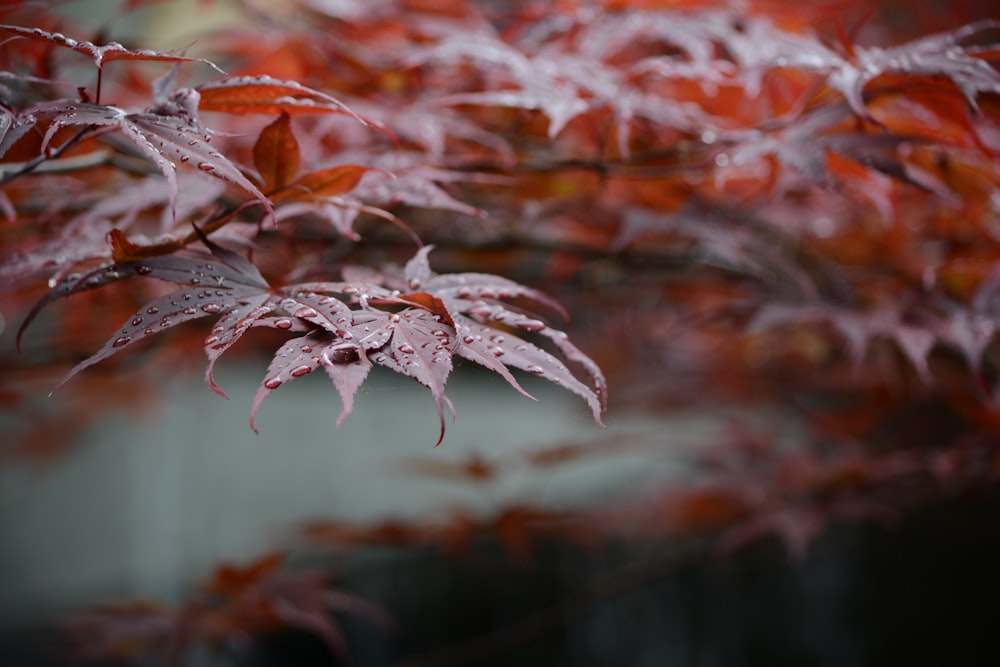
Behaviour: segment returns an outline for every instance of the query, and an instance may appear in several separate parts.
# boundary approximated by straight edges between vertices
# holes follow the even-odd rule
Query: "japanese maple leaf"
[[[442,184],[457,182],[505,182],[502,177],[439,168],[425,164],[421,154],[397,151],[390,155],[353,154],[346,156],[369,165],[341,164],[306,174],[274,194],[274,200],[283,203],[277,213],[279,220],[304,215],[313,215],[328,222],[341,234],[356,241],[360,237],[352,228],[360,213],[368,213],[392,222],[417,241],[410,229],[387,209],[400,205],[453,211],[482,218],[485,212],[459,200],[446,191]]]
[[[7,25],[0,25],[0,31],[12,35],[12,38],[25,38],[64,47],[88,56],[92,59],[98,71],[98,77],[95,98],[99,103],[101,95],[101,79],[104,64],[113,60],[153,61],[179,63],[186,62],[197,62],[206,64],[221,73],[221,69],[208,60],[182,56],[169,52],[140,49],[129,49],[116,42],[98,45],[88,41],[77,40],[56,32],[50,32],[36,28]]]
[[[893,341],[925,381],[930,382],[928,357],[939,337],[933,329],[905,322],[901,311],[898,307],[883,305],[876,310],[860,311],[832,305],[815,303],[795,306],[778,304],[769,304],[760,309],[748,327],[748,332],[753,333],[784,324],[823,321],[829,323],[846,342],[848,354],[855,369],[861,367],[872,339],[883,338]],[[966,322],[955,318],[951,334],[959,339],[966,330],[962,326]],[[977,359],[971,363],[979,364]]]
[[[540,376],[581,396],[591,408],[595,421],[601,424],[600,415],[606,406],[607,388],[603,375],[597,365],[570,342],[566,333],[551,327],[543,321],[505,304],[503,300],[521,298],[565,314],[561,306],[543,293],[498,276],[478,273],[436,274],[429,268],[428,255],[434,246],[424,246],[407,264],[401,280],[403,289],[420,290],[439,300],[453,320],[460,339],[456,354],[496,372],[522,393],[526,393],[503,366],[509,366]],[[564,363],[548,352],[517,336],[506,337],[504,331],[528,332],[548,339],[563,356],[582,367],[593,385],[589,387],[577,379]]]
[[[550,120],[548,133],[550,138],[556,137],[572,119],[586,112],[590,107],[573,84],[558,76],[558,69],[550,63],[534,60],[516,48],[488,34],[454,36],[411,58],[410,63],[415,66],[434,59],[448,63],[472,60],[489,67],[506,71],[520,89],[494,90],[453,94],[438,101],[444,105],[467,104],[483,104],[541,110]]]
[[[558,308],[554,302],[538,292],[499,277],[482,274],[433,275],[429,270],[427,248],[420,250],[401,276],[372,274],[342,282],[304,283],[272,288],[248,259],[211,241],[195,227],[212,256],[163,255],[114,263],[56,287],[31,311],[18,334],[18,338],[42,308],[58,298],[102,286],[135,274],[184,285],[184,289],[161,296],[134,313],[96,353],[76,366],[57,384],[56,389],[81,371],[142,340],[178,324],[210,315],[219,318],[204,343],[208,364],[204,379],[215,392],[225,396],[212,377],[216,361],[253,326],[265,326],[301,335],[286,341],[276,352],[255,397],[250,418],[251,428],[260,404],[273,389],[322,367],[341,397],[344,407],[337,424],[351,411],[354,396],[375,363],[413,379],[432,391],[441,426],[438,444],[445,434],[444,406],[452,407],[444,392],[454,354],[474,361],[501,375],[518,390],[527,395],[505,366],[512,366],[539,375],[584,397],[599,424],[607,389],[598,366],[568,341],[565,334],[504,305],[496,299],[523,297]],[[580,382],[564,364],[548,352],[510,334],[510,343],[497,329],[498,325],[546,336],[565,357],[582,366],[594,382],[592,389]],[[441,296],[425,291],[404,293],[395,287],[400,281],[414,291],[422,285]],[[123,245],[119,231],[111,239]]]
[[[376,128],[392,137],[392,133],[380,122],[361,116],[341,101],[327,94],[310,88],[294,81],[286,81],[267,76],[245,77],[233,77],[201,84],[196,89],[199,94],[199,108],[204,111],[216,111],[234,114],[342,114],[350,117],[368,127]]]
[[[453,367],[452,357],[458,355],[499,374],[521,393],[530,397],[508,370],[508,366],[538,375],[585,398],[598,424],[606,403],[606,383],[597,365],[570,342],[565,333],[504,304],[501,299],[523,298],[561,311],[561,307],[542,293],[497,276],[474,273],[435,275],[430,269],[427,257],[431,246],[421,248],[401,272],[345,272],[344,283],[305,283],[284,290],[295,295],[293,303],[281,303],[281,308],[296,319],[317,325],[319,329],[285,343],[275,356],[255,397],[251,417],[272,390],[321,368],[330,378],[345,405],[337,424],[350,412],[355,393],[375,364],[414,379],[432,392],[440,422],[439,444],[445,431],[444,406],[451,407],[444,390]],[[515,334],[516,330],[546,337],[565,358],[581,366],[591,379],[592,387],[585,385],[554,355]],[[270,319],[274,326],[292,327],[292,319]],[[348,305],[331,295],[340,293],[349,297]],[[403,308],[392,313],[384,308]]]
[[[36,124],[36,118],[31,114],[15,114],[4,108],[0,108],[0,158],[23,136]]]
[[[130,112],[115,106],[81,102],[59,101],[39,104],[30,111],[39,116],[52,118],[43,140],[43,151],[53,150],[51,144],[57,132],[64,127],[77,126],[99,130],[116,130],[144,157],[150,160],[167,179],[172,211],[178,192],[176,174],[177,164],[187,164],[211,176],[236,186],[253,196],[273,219],[273,206],[257,186],[245,177],[239,168],[210,144],[211,136],[196,115],[197,93],[189,89],[182,89],[173,94],[168,103],[160,103],[143,112]]]
[[[828,85],[843,94],[853,110],[861,117],[869,117],[862,95],[865,85],[882,74],[894,73],[946,78],[952,81],[965,97],[970,107],[977,108],[977,98],[980,92],[1000,93],[1000,74],[984,60],[975,57],[959,44],[964,40],[982,32],[1000,27],[1000,21],[986,20],[967,25],[955,30],[926,36],[896,47],[885,49],[876,47],[866,48],[853,46],[853,59],[843,61],[828,75]]]

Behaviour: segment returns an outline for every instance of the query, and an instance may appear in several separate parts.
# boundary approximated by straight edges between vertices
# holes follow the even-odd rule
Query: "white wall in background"
[[[258,414],[259,437],[246,424],[260,369],[223,366],[218,378],[232,400],[219,399],[194,376],[173,382],[158,414],[133,419],[118,415],[102,421],[69,456],[48,467],[0,469],[0,577],[0,618],[23,619],[40,612],[112,598],[146,596],[169,600],[181,596],[193,580],[205,576],[219,560],[247,561],[280,544],[300,521],[315,518],[365,520],[396,516],[425,517],[460,507],[488,511],[509,500],[549,506],[572,503],[628,485],[632,490],[679,469],[669,453],[682,445],[710,440],[710,433],[727,425],[725,417],[700,415],[651,421],[610,412],[606,431],[593,424],[583,400],[559,388],[528,378],[523,383],[540,401],[527,400],[496,377],[460,368],[448,385],[459,419],[449,426],[444,443],[434,449],[438,426],[431,394],[411,380],[375,371],[356,399],[355,410],[338,430],[333,426],[342,405],[323,374],[303,378],[272,393]],[[400,463],[409,459],[464,460],[476,451],[487,458],[579,440],[607,437],[607,447],[639,430],[657,433],[663,444],[659,454],[625,453],[621,456],[588,458],[550,471],[531,471],[503,477],[501,484],[479,485],[422,477],[402,469]]]

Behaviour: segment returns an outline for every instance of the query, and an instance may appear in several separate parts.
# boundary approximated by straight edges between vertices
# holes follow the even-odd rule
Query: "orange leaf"
[[[299,146],[291,127],[290,116],[286,111],[282,111],[280,116],[272,123],[263,129],[253,149],[253,155],[255,166],[263,180],[265,191],[269,192],[285,186],[292,181],[299,169],[300,159]]]
[[[122,231],[116,228],[108,232],[108,239],[112,247],[112,258],[119,263],[168,254],[180,248],[180,243],[174,240],[151,245],[141,245],[133,243],[127,239]]]
[[[305,198],[323,197],[334,197],[348,192],[357,186],[364,174],[374,168],[357,165],[343,165],[308,173],[300,178],[280,193],[276,193],[276,200],[301,198],[304,194]]]
[[[444,303],[441,299],[426,292],[416,292],[407,294],[401,296],[400,300],[415,305],[424,309],[437,316],[440,322],[449,326],[455,329],[455,324]]]

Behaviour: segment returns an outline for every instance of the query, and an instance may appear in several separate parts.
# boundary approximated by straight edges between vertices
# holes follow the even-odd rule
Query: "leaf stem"
[[[9,171],[0,171],[0,185],[6,184],[21,176],[32,172],[38,169],[43,163],[57,159],[68,149],[79,142],[83,136],[95,128],[97,126],[89,125],[82,129],[56,149],[49,154],[42,154],[27,162],[19,164],[19,168]],[[94,165],[84,163],[81,167],[88,167]],[[108,158],[105,155],[101,162],[95,164],[100,164]],[[53,170],[57,172],[62,170]]]

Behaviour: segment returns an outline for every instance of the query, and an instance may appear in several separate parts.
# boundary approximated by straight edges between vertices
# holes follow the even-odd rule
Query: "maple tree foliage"
[[[836,0],[809,3],[610,0],[509,3],[402,0],[330,2],[302,0],[247,12],[248,26],[207,35],[188,51],[154,50],[67,31],[57,14],[11,5],[0,8],[0,208],[4,216],[2,325],[22,347],[3,351],[3,405],[38,415],[47,391],[115,394],[98,370],[132,354],[207,355],[206,384],[221,395],[212,373],[220,357],[256,345],[270,360],[250,409],[253,428],[262,401],[283,385],[322,369],[342,402],[340,424],[375,365],[410,378],[429,389],[443,432],[451,408],[445,388],[457,362],[482,366],[525,395],[520,373],[539,376],[579,396],[599,424],[610,401],[628,414],[719,406],[779,414],[798,429],[793,438],[741,426],[688,457],[698,479],[609,507],[561,513],[517,503],[485,518],[461,512],[420,523],[394,519],[366,526],[317,521],[305,527],[306,540],[338,549],[378,544],[463,551],[481,536],[493,536],[515,560],[527,561],[535,536],[590,543],[599,538],[713,536],[720,554],[773,535],[799,558],[831,518],[891,519],[916,485],[926,498],[997,479],[1000,168],[1000,19],[978,3],[870,3]],[[506,468],[572,465],[599,450],[628,451],[634,443],[602,442],[597,448],[574,443],[524,462],[472,459],[459,469],[418,463],[411,473],[487,485]],[[45,429],[13,425],[4,456],[55,456]],[[92,402],[66,419],[75,428],[100,411]],[[638,450],[660,452],[664,437],[639,437]]]

